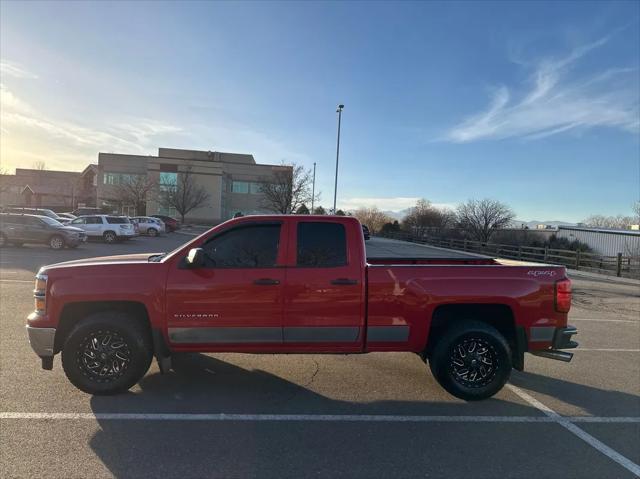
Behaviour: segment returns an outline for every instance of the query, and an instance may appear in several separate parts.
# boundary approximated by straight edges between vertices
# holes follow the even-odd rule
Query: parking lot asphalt
[[[44,264],[93,256],[171,250],[193,236],[172,234],[157,238],[139,238],[120,244],[87,243],[76,250],[53,251],[41,246],[0,249],[0,477],[181,477],[465,477],[594,477],[636,477],[640,470],[640,285],[619,283],[609,278],[574,277],[574,302],[569,321],[578,327],[580,347],[569,364],[526,355],[526,372],[514,372],[508,385],[493,399],[470,404],[447,395],[432,377],[426,365],[414,354],[394,353],[325,356],[311,355],[195,354],[176,357],[173,372],[162,376],[154,363],[144,379],[127,394],[109,397],[93,397],[79,392],[66,379],[57,356],[52,371],[44,371],[27,343],[23,324],[32,307],[33,274]],[[366,244],[371,257],[394,248],[393,243],[375,238]],[[405,255],[423,246],[398,245]]]

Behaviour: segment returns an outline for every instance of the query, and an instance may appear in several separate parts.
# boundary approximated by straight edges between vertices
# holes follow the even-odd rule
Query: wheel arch
[[[505,304],[493,304],[472,303],[468,304],[446,304],[438,306],[433,313],[430,324],[427,344],[423,357],[429,357],[438,339],[450,327],[458,321],[467,319],[479,321],[494,327],[504,336],[515,356],[520,347],[518,328],[516,327],[515,316],[510,306]]]
[[[148,312],[146,307],[143,303],[134,301],[117,301],[83,302],[76,302],[65,305],[61,313],[59,323],[56,332],[54,342],[54,355],[62,350],[65,340],[75,325],[81,322],[90,315],[94,313],[115,311],[128,313],[151,333],[151,325]]]

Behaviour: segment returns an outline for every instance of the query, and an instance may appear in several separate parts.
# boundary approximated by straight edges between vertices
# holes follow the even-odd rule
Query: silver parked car
[[[108,215],[88,215],[86,216],[80,216],[70,222],[70,226],[78,227],[84,231],[88,237],[93,238],[101,237],[107,243],[113,243],[116,241],[129,239],[135,236],[134,226],[127,217]]]
[[[138,216],[131,219],[137,221],[139,234],[154,236],[165,233],[165,225],[160,219],[152,217],[142,216]]]

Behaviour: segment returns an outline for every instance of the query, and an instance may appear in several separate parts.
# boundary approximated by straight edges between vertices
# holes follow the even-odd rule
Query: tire
[[[7,242],[6,236],[2,233],[0,233],[0,247],[6,247],[8,243]]]
[[[117,235],[112,231],[108,231],[103,234],[103,238],[105,243],[114,243],[117,239]]]
[[[93,313],[77,324],[67,336],[62,349],[62,363],[66,376],[73,385],[84,392],[95,395],[107,395],[125,392],[138,382],[148,370],[152,359],[152,344],[149,331],[130,314],[116,311]]]
[[[154,228],[150,228],[147,230],[147,234],[152,237],[154,237],[158,235],[158,231]]]
[[[53,235],[49,240],[49,245],[51,249],[58,250],[63,249],[65,245],[65,242],[63,237],[59,235]]]
[[[434,376],[441,386],[451,394],[463,400],[470,401],[480,400],[488,398],[500,391],[509,378],[512,367],[511,350],[504,336],[492,326],[482,322],[471,320],[465,320],[449,328],[437,341],[429,360],[429,366]]]

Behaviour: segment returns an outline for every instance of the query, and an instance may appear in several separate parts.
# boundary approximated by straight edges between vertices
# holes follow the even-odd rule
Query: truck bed
[[[459,264],[496,264],[495,260],[489,256],[452,250],[448,249],[384,238],[378,238],[376,237],[366,242],[366,259],[369,264]]]

